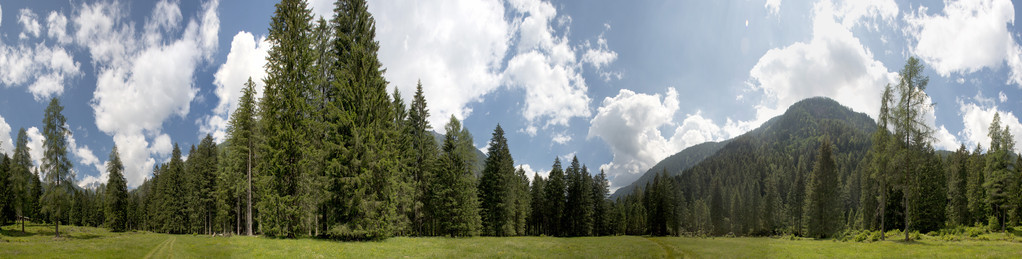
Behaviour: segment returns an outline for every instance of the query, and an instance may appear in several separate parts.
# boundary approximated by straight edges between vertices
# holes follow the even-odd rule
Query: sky
[[[369,2],[386,78],[409,101],[418,80],[422,82],[434,129],[440,131],[452,115],[462,120],[474,136],[474,145],[484,151],[496,125],[504,128],[515,163],[532,175],[547,175],[556,157],[566,165],[574,155],[594,173],[606,171],[613,190],[629,184],[663,158],[699,143],[729,139],[754,129],[801,99],[825,95],[854,110],[877,118],[883,86],[897,83],[898,73],[911,55],[921,59],[930,82],[925,90],[934,104],[924,117],[935,130],[933,146],[947,150],[988,144],[987,129],[996,112],[1021,144],[1022,127],[1016,114],[1022,111],[1022,36],[1015,25],[1017,6],[1006,0],[924,1],[901,2],[877,0],[835,1],[705,1],[390,0]],[[251,76],[261,89],[266,54],[271,46],[265,40],[275,2],[269,1],[0,1],[0,152],[11,154],[18,130],[25,127],[33,160],[38,165],[42,156],[42,113],[51,97],[60,98],[71,134],[69,152],[79,186],[106,181],[105,165],[114,144],[121,154],[129,187],[136,187],[150,176],[154,165],[168,161],[174,142],[186,153],[207,134],[222,142],[230,114],[236,107],[244,81]],[[331,18],[333,1],[313,0],[308,4],[317,17]]]

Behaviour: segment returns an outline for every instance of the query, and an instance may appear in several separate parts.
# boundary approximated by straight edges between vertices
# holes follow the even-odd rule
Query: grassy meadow
[[[20,232],[20,225],[4,226],[0,232],[0,258],[278,258],[457,258],[472,257],[559,258],[812,258],[820,257],[831,258],[921,258],[926,257],[949,258],[973,258],[977,257],[1022,258],[1022,241],[1002,234],[988,234],[982,238],[990,240],[945,241],[935,237],[924,237],[918,241],[906,243],[901,241],[851,242],[760,237],[756,238],[713,238],[624,236],[565,238],[543,237],[508,237],[438,238],[399,237],[377,242],[344,242],[314,239],[277,239],[244,236],[216,237],[201,235],[174,235],[143,232],[112,233],[102,228],[61,226],[62,238],[54,238],[52,226],[31,224],[26,227],[26,233]]]

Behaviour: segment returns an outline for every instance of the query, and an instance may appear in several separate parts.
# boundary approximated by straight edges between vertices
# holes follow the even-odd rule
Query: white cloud
[[[164,157],[168,157],[172,153],[173,144],[168,134],[162,134],[154,138],[153,142],[149,148],[149,152],[157,156]]]
[[[264,67],[267,54],[271,45],[263,36],[257,40],[250,32],[240,31],[234,37],[231,44],[231,49],[224,64],[220,67],[214,75],[215,92],[220,101],[215,108],[212,115],[206,117],[204,122],[200,123],[200,132],[204,134],[212,134],[217,143],[225,141],[228,118],[236,109],[246,81],[251,78],[255,84],[255,97],[257,101],[262,95],[265,73]]]
[[[564,132],[560,132],[562,133],[555,133],[552,138],[553,142],[563,145],[572,140],[572,137]]]
[[[105,163],[101,162],[91,149],[86,145],[79,146],[73,132],[67,136],[69,150],[78,160],[79,164],[88,166],[92,166],[99,177],[94,176],[86,171],[81,169],[75,169],[77,175],[85,177],[84,181],[79,181],[79,186],[83,187],[95,181],[85,181],[93,177],[97,181],[106,182],[107,176],[105,165]]]
[[[993,119],[994,113],[999,113],[1001,120],[1001,127],[1008,126],[1010,131],[1013,136],[1016,143],[1022,143],[1022,124],[1013,112],[999,110],[997,106],[983,106],[973,103],[965,103],[959,99],[959,113],[962,117],[964,126],[963,130],[960,134],[964,140],[965,144],[973,149],[977,144],[982,144],[984,151],[989,150],[991,140],[988,135],[989,131],[989,127]],[[1016,144],[1014,152],[1022,152],[1022,145]]]
[[[911,14],[906,15],[905,19],[909,26],[905,30],[916,42],[910,49],[942,76],[949,77],[953,74],[968,74],[984,68],[998,68],[1005,63],[1010,67],[1009,83],[1013,83],[1022,88],[1022,48],[1013,38],[1009,26],[1014,25],[1014,11],[1013,2],[1006,0],[967,0],[965,1],[946,1],[942,13],[929,16],[927,7],[920,7]]]
[[[604,81],[608,81],[614,78],[620,79],[623,75],[619,72],[615,71],[605,71],[604,68],[608,65],[616,60],[618,55],[615,51],[609,49],[604,33],[601,33],[597,39],[597,43],[595,48],[587,41],[583,47],[587,49],[582,57],[582,62],[589,64],[596,69]],[[611,25],[608,24],[603,24],[608,31]]]
[[[334,0],[309,0],[308,3],[308,7],[311,8],[312,12],[314,16],[314,20],[318,20],[320,16],[321,17],[330,22],[334,14]],[[374,17],[377,15],[374,13]]]
[[[11,127],[6,121],[3,116],[0,116],[0,152],[9,155],[13,155],[14,145],[11,136]]]
[[[445,119],[452,115],[464,119],[473,112],[468,104],[481,101],[483,96],[494,91],[501,85],[526,91],[526,98],[522,115],[527,121],[527,130],[554,125],[567,126],[569,118],[590,116],[586,84],[581,75],[582,63],[575,52],[584,53],[599,46],[572,46],[567,37],[571,18],[564,15],[558,16],[553,4],[537,0],[510,1],[511,10],[506,10],[502,1],[489,0],[454,3],[419,1],[412,4],[399,2],[375,1],[368,3],[376,21],[377,37],[380,43],[379,57],[387,69],[386,78],[407,95],[413,91],[417,81],[421,79],[426,97],[430,101],[432,126],[443,125]],[[510,60],[506,67],[502,67],[504,60]],[[607,52],[602,54],[613,53],[608,49],[597,49]],[[613,60],[600,63],[601,68]],[[506,15],[513,17],[510,21],[505,19]]]
[[[1002,91],[1000,92],[999,93],[999,101],[1002,103],[1004,103],[1008,101],[1008,98],[1006,94]]]
[[[605,98],[596,115],[592,120],[587,138],[599,137],[610,146],[613,157],[612,162],[600,166],[607,174],[613,188],[618,188],[634,181],[646,170],[659,161],[690,146],[708,141],[719,141],[729,137],[723,129],[715,125],[712,121],[701,116],[699,112],[687,115],[679,127],[674,121],[674,116],[679,108],[678,92],[673,88],[668,88],[667,93],[661,98],[661,94],[638,94],[626,89],[620,90],[617,96]],[[670,139],[666,139],[660,127],[675,126],[675,133]]]
[[[505,10],[502,2],[493,0],[480,1],[463,1],[455,4],[437,1],[416,1],[412,2],[388,1],[369,1],[369,10],[376,20],[377,39],[380,43],[379,58],[387,69],[386,76],[391,85],[398,87],[405,96],[411,96],[418,80],[422,81],[424,94],[429,102],[431,114],[429,120],[434,129],[442,133],[446,121],[452,114],[463,120],[472,113],[467,104],[481,100],[482,96],[498,88],[501,64],[507,53],[511,35],[509,22],[504,20]]]
[[[11,87],[30,83],[27,89],[38,102],[53,96],[58,96],[63,93],[66,80],[80,75],[80,64],[76,62],[67,50],[59,46],[47,46],[42,43],[36,44],[34,47],[22,44],[15,46],[6,45],[0,42],[0,84]]]
[[[549,170],[545,171],[533,169],[530,164],[520,164],[515,166],[516,168],[520,168],[524,170],[525,171],[525,175],[529,178],[530,183],[532,182],[537,175],[541,177],[547,178],[549,175]]]
[[[789,46],[768,50],[750,71],[750,85],[753,91],[762,91],[764,95],[763,101],[756,106],[756,118],[751,122],[735,123],[746,131],[758,126],[770,118],[779,115],[789,106],[805,98],[817,96],[829,97],[859,112],[863,112],[875,118],[879,112],[880,98],[884,86],[889,83],[896,82],[897,74],[889,71],[882,62],[875,60],[871,51],[865,47],[844,24],[857,24],[846,19],[862,19],[870,16],[835,15],[835,11],[829,2],[825,1],[816,5],[814,12],[812,38],[807,42],[797,42]],[[846,18],[840,21],[839,16]]]
[[[37,127],[31,127],[26,130],[26,134],[29,140],[28,142],[29,152],[30,156],[34,163],[35,167],[41,166],[42,161],[44,153],[43,146],[43,142],[45,141],[45,137],[41,133]]]
[[[218,1],[204,2],[197,15],[188,19],[183,29],[179,29],[181,20],[177,3],[163,1],[158,4],[140,35],[135,32],[133,23],[122,21],[126,14],[117,3],[82,4],[79,13],[73,18],[76,26],[75,41],[88,49],[98,70],[97,85],[91,105],[94,110],[97,128],[112,136],[121,153],[129,186],[137,186],[148,176],[155,161],[150,155],[161,155],[166,148],[163,142],[165,138],[161,133],[163,121],[175,116],[183,118],[189,113],[191,103],[199,90],[194,84],[194,74],[199,65],[209,61],[216,50],[219,21],[216,11]],[[156,142],[151,148],[145,136],[154,137]],[[137,38],[145,39],[140,42],[131,39]]]
[[[41,30],[41,26],[38,20],[38,15],[31,10],[26,8],[20,10],[18,21],[23,27],[23,32],[19,33],[19,38],[24,40],[30,36],[35,37],[39,37]]]
[[[47,35],[51,38],[56,40],[59,44],[66,44],[71,43],[73,39],[67,32],[67,26],[68,22],[67,17],[62,14],[55,11],[51,11],[47,18],[47,25],[48,31]]]
[[[775,15],[779,14],[780,4],[781,6],[781,0],[766,0],[765,5],[764,3],[764,8],[766,8],[769,14]]]

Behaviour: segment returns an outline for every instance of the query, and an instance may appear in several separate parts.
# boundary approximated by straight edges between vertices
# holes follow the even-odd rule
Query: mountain
[[[720,142],[708,142],[692,146],[685,149],[662,160],[648,170],[639,178],[630,184],[615,191],[609,198],[612,200],[630,193],[638,186],[643,186],[652,181],[657,174],[666,170],[670,176],[675,176],[688,169],[712,155],[722,148],[728,141]]]
[[[712,171],[727,174],[745,170],[729,170],[739,169],[737,164],[726,164],[732,161],[742,161],[753,162],[741,165],[745,169],[754,169],[764,171],[785,169],[789,166],[800,167],[795,169],[808,172],[813,164],[807,162],[814,159],[820,137],[827,136],[836,146],[837,153],[847,153],[856,158],[847,161],[846,169],[856,168],[859,161],[869,147],[871,134],[877,128],[875,123],[867,114],[855,112],[831,99],[824,97],[815,97],[803,100],[794,104],[783,114],[769,120],[758,128],[737,137],[720,142],[708,142],[690,147],[659,162],[633,183],[616,191],[610,198],[615,199],[629,194],[638,186],[643,186],[666,169],[669,176],[677,176],[694,167],[700,167],[697,171]]]

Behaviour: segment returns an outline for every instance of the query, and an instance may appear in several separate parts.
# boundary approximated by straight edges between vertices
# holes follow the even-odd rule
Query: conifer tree
[[[33,188],[39,184],[39,180],[34,173],[31,172],[32,163],[29,151],[27,134],[25,129],[21,128],[18,133],[14,152],[10,166],[10,175],[12,186],[12,194],[15,213],[21,222],[22,232],[24,232],[24,226],[26,218],[31,218],[36,216],[32,206],[38,203],[38,196],[33,196]]]
[[[42,198],[42,211],[49,215],[55,227],[55,236],[60,237],[59,225],[69,211],[74,187],[74,176],[70,159],[67,154],[68,142],[67,137],[70,133],[67,128],[66,119],[62,114],[63,108],[60,104],[58,99],[53,97],[45,111],[43,122],[44,126],[43,135],[45,139],[43,143],[44,155],[41,168],[45,174],[46,190]]]
[[[493,133],[489,145],[488,154],[479,184],[479,192],[481,203],[481,213],[484,235],[503,236],[516,235],[514,224],[516,186],[515,170],[503,129],[498,124]]]
[[[470,169],[470,164],[465,163],[465,156],[458,151],[459,146],[471,145],[471,142],[466,142],[458,132],[462,131],[460,123],[453,115],[445,128],[448,133],[445,137],[436,177],[432,178],[432,196],[434,207],[430,208],[431,215],[437,220],[437,233],[442,235],[457,236],[474,236],[479,234],[482,224],[479,212],[475,178]]]
[[[564,235],[562,223],[561,224],[564,213],[565,199],[565,175],[560,162],[559,158],[556,158],[549,174],[549,178],[544,189],[545,193],[544,197],[547,223],[545,227],[546,235],[560,236]]]
[[[301,202],[303,198],[300,189],[301,179],[306,172],[302,165],[307,145],[307,118],[312,110],[307,99],[313,82],[313,55],[311,38],[312,16],[305,0],[285,0],[277,4],[267,39],[272,45],[267,57],[264,97],[261,102],[262,140],[259,171],[267,177],[262,183],[266,191],[258,206],[260,212],[263,233],[272,236],[295,237],[300,231]]]
[[[122,163],[116,146],[113,146],[109,159],[107,163],[108,181],[106,185],[106,193],[107,199],[105,209],[106,224],[113,232],[119,232],[127,230],[127,213],[128,193],[125,179],[123,175],[124,168]]]
[[[416,85],[416,91],[411,103],[408,116],[408,128],[412,152],[411,165],[410,169],[415,189],[413,194],[414,202],[410,219],[417,233],[423,235],[432,232],[426,228],[433,219],[427,217],[423,207],[428,207],[429,180],[434,174],[434,167],[438,150],[437,144],[430,132],[432,128],[428,121],[429,111],[422,87],[421,80]]]
[[[808,186],[805,203],[804,215],[805,232],[807,236],[819,238],[826,238],[836,233],[841,224],[841,205],[840,195],[838,187],[838,177],[830,143],[829,140],[823,140],[818,151],[818,156],[813,170],[809,177]]]

